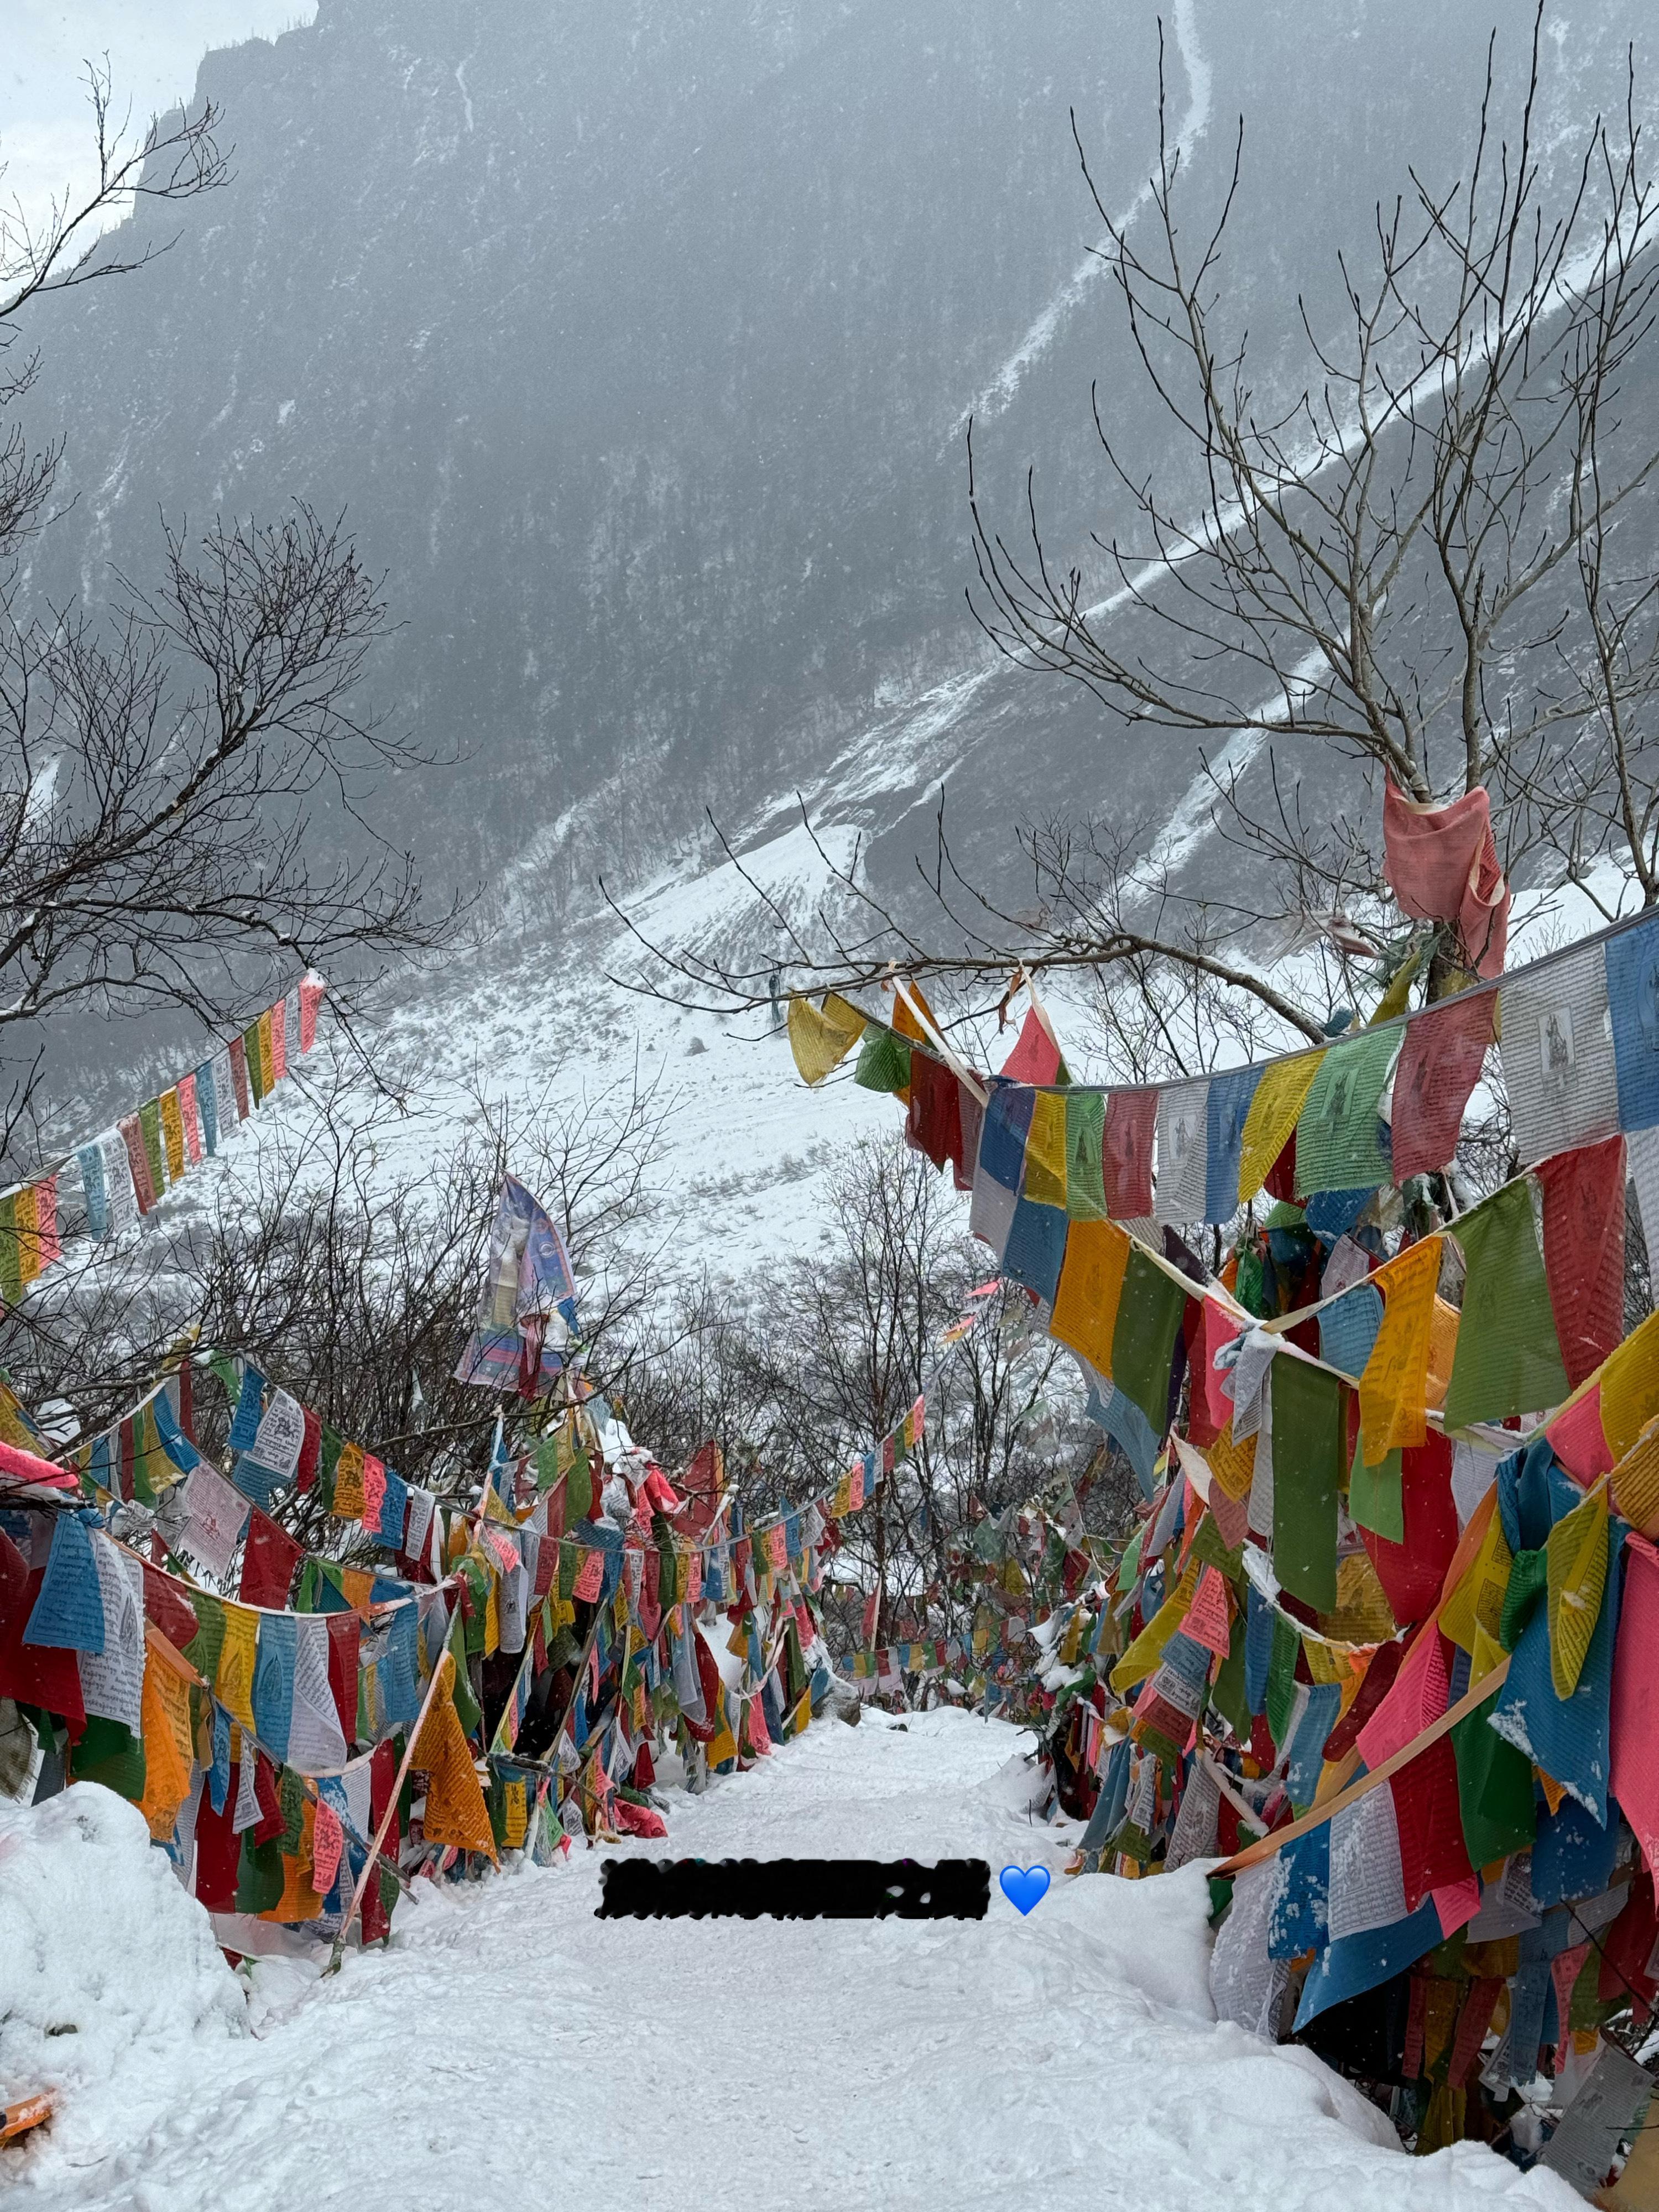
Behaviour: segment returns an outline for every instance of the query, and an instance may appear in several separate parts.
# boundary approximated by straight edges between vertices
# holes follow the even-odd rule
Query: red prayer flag
[[[1116,1221],[1139,1218],[1150,1215],[1152,1208],[1152,1153],[1158,1098],[1157,1090],[1122,1091],[1108,1093],[1103,1137],[1103,1178],[1108,1213]]]
[[[302,1547],[258,1508],[252,1510],[245,1547],[239,1595],[243,1603],[279,1610],[286,1609],[294,1571],[302,1555]]]
[[[1455,1000],[1413,1016],[1407,1025],[1395,1075],[1391,1126],[1393,1175],[1396,1182],[1439,1170],[1453,1159],[1468,1099],[1480,1076],[1487,1050],[1492,1042],[1496,993]]]
[[[1404,1541],[1399,1543],[1363,1527],[1358,1531],[1397,1623],[1402,1626],[1425,1619],[1438,1601],[1442,1583],[1460,1538],[1451,1480],[1453,1447],[1443,1433],[1431,1429],[1423,1445],[1404,1449],[1401,1457]]]
[[[1006,1079],[1024,1085],[1052,1085],[1060,1080],[1060,1055],[1057,1046],[1044,1028],[1034,1007],[1028,1008],[1018,1038],[1010,1057],[1000,1073]]]
[[[1413,802],[1389,779],[1383,794],[1385,872],[1402,910],[1412,917],[1455,923],[1468,964],[1487,980],[1501,973],[1504,962],[1510,894],[1498,862],[1487,792],[1480,786],[1442,807]]]
[[[1623,1337],[1626,1208],[1626,1146],[1622,1134],[1546,1158],[1534,1170],[1542,1190],[1543,1254],[1553,1312],[1569,1384],[1576,1389],[1610,1354]]]
[[[343,1737],[348,1747],[356,1741],[358,1695],[359,1656],[362,1623],[358,1613],[350,1609],[328,1614],[330,1686]]]

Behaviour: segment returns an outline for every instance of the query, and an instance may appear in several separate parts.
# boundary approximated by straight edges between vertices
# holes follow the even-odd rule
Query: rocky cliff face
[[[796,792],[865,834],[873,869],[898,879],[941,777],[969,859],[1004,869],[1018,817],[1102,805],[1158,835],[1188,788],[1194,755],[1127,738],[1086,695],[997,665],[971,621],[963,433],[971,415],[987,506],[1017,528],[1029,465],[1062,561],[1121,519],[1089,422],[1091,380],[1130,455],[1169,465],[1169,428],[1149,408],[1096,242],[1066,118],[1074,107],[1105,204],[1126,216],[1142,204],[1155,149],[1159,27],[1150,0],[623,0],[598,9],[562,0],[324,0],[313,27],[209,58],[199,89],[223,101],[238,173],[231,190],[185,210],[171,255],[143,276],[73,294],[39,319],[44,369],[29,427],[67,440],[63,514],[40,546],[31,588],[100,598],[112,566],[142,577],[156,544],[156,518],[271,511],[292,495],[348,514],[400,623],[370,674],[378,705],[458,766],[404,776],[388,797],[392,827],[436,876],[485,877],[531,935],[556,932],[591,899],[595,867],[635,883],[700,864],[705,804],[749,839],[775,835]],[[1466,153],[1491,21],[1511,87],[1531,21],[1523,0],[1449,9],[1437,0],[1176,0],[1164,30],[1168,122],[1194,183],[1194,220],[1225,190],[1239,113],[1248,135],[1224,304],[1250,331],[1266,398],[1304,374],[1298,297],[1317,320],[1336,302],[1335,248],[1362,244],[1411,167],[1449,179]],[[1639,0],[1563,0],[1548,42],[1547,119],[1565,131],[1621,96],[1626,42],[1655,38]]]

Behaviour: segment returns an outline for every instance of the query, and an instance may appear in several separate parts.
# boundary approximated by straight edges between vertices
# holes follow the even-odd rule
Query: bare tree
[[[133,1017],[167,1007],[217,1024],[309,963],[357,969],[440,943],[456,916],[422,911],[413,861],[385,843],[363,811],[385,770],[426,759],[356,703],[356,685],[387,619],[380,584],[365,572],[343,526],[300,506],[279,522],[213,522],[198,539],[163,525],[159,583],[118,578],[107,612],[25,606],[19,564],[51,499],[62,447],[32,448],[15,414],[39,367],[32,357],[0,382],[0,1169],[25,1166],[21,1152],[39,1140],[46,1023],[77,1012]],[[108,74],[92,72],[100,181],[80,204],[64,199],[34,228],[19,207],[0,217],[0,359],[17,338],[24,311],[53,293],[146,267],[166,246],[98,235],[100,224],[130,199],[172,205],[222,185],[228,177],[211,106],[133,138],[111,126]],[[356,834],[319,859],[318,800],[337,811]]]
[[[1362,254],[1340,256],[1342,306],[1329,327],[1303,309],[1309,380],[1274,397],[1258,380],[1229,270],[1229,227],[1245,185],[1242,121],[1218,213],[1188,234],[1191,185],[1163,111],[1148,210],[1121,224],[1097,189],[1080,137],[1078,151],[1135,360],[1170,433],[1167,468],[1125,451],[1107,398],[1094,392],[1096,446],[1121,523],[1096,533],[1079,558],[1050,550],[1032,477],[1016,532],[988,512],[969,450],[977,621],[1013,667],[1078,683],[1138,739],[1200,752],[1210,823],[1251,857],[1251,890],[1235,904],[1196,891],[1139,823],[1067,820],[1025,831],[1032,898],[1024,908],[994,899],[957,872],[940,813],[936,853],[918,863],[927,896],[902,908],[825,854],[834,892],[811,927],[754,888],[787,949],[782,988],[871,989],[894,964],[973,994],[1018,970],[1086,970],[1116,996],[1114,1025],[1162,1031],[1160,1073],[1206,1061],[1190,1040],[1238,1030],[1251,1048],[1324,1038],[1330,1009],[1374,1002],[1389,983],[1437,995],[1479,951],[1407,923],[1385,880],[1374,806],[1384,776],[1419,803],[1487,787],[1505,866],[1583,883],[1611,864],[1610,909],[1659,898],[1659,793],[1651,731],[1659,684],[1658,568],[1650,507],[1659,446],[1628,399],[1632,367],[1647,358],[1659,285],[1659,209],[1631,79],[1622,116],[1593,122],[1571,159],[1540,143],[1540,6],[1523,96],[1507,130],[1497,116],[1491,51],[1462,174],[1448,185],[1413,171]],[[760,1006],[778,983],[694,946],[659,947],[645,987],[726,1008]],[[1310,757],[1350,763],[1349,803],[1309,809],[1297,786]]]

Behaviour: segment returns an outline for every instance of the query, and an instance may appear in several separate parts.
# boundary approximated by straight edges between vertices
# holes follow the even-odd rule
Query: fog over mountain
[[[400,777],[381,813],[434,879],[487,879],[521,947],[551,958],[592,904],[594,873],[636,887],[694,872],[710,859],[705,805],[753,846],[781,836],[799,791],[819,819],[862,831],[877,880],[902,881],[944,780],[966,865],[1006,882],[1020,818],[1103,806],[1153,839],[1181,807],[1197,749],[1127,733],[1083,691],[998,665],[963,603],[972,575],[963,435],[970,416],[987,508],[1017,530],[1028,465],[1062,562],[1127,520],[1089,419],[1091,380],[1127,453],[1149,469],[1188,466],[1148,399],[1097,243],[1067,120],[1074,107],[1104,204],[1124,217],[1143,206],[1156,149],[1158,18],[1132,0],[639,0],[596,9],[561,0],[324,0],[313,26],[208,58],[198,91],[224,103],[235,183],[167,222],[177,246],[146,274],[56,300],[35,320],[44,362],[29,429],[67,442],[58,505],[30,580],[40,604],[153,566],[159,520],[274,512],[293,496],[348,515],[399,624],[368,679],[391,721],[459,763]],[[1449,9],[1426,0],[1176,0],[1164,25],[1168,112],[1199,211],[1219,204],[1244,115],[1244,173],[1221,296],[1251,338],[1257,382],[1291,392],[1308,374],[1298,298],[1317,325],[1339,310],[1337,247],[1364,250],[1379,197],[1462,173],[1492,24],[1504,94],[1519,89],[1532,12],[1517,0]],[[1645,100],[1659,93],[1653,13],[1633,0],[1564,0],[1547,21],[1543,136],[1567,160],[1595,112],[1620,104],[1632,39]]]

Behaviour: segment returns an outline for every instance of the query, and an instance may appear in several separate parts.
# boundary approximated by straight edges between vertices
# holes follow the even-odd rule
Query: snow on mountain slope
[[[875,1711],[855,1730],[825,1719],[756,1770],[690,1800],[671,1788],[668,1842],[623,1847],[672,1857],[984,1857],[994,1876],[985,1921],[598,1921],[599,1850],[463,1889],[420,1890],[388,1954],[354,1955],[332,1981],[288,1960],[253,1969],[255,2039],[234,2040],[217,2021],[163,2053],[135,2043],[104,2081],[79,2087],[50,2132],[3,2159],[37,2212],[261,2212],[273,2203],[420,2205],[422,2212],[585,2203],[789,2212],[999,2212],[1044,2203],[1253,2212],[1469,2212],[1501,2204],[1566,2212],[1579,2201],[1553,2176],[1523,2176],[1474,2143],[1413,2160],[1378,2112],[1308,2053],[1272,2049],[1214,2020],[1206,1991],[1207,1895],[1200,1868],[1143,1883],[1060,1876],[1073,1829],[1032,1825],[1018,1733],[949,1708],[896,1726]],[[1049,1894],[1023,1920],[994,1882],[1008,1863],[1050,1867]]]

